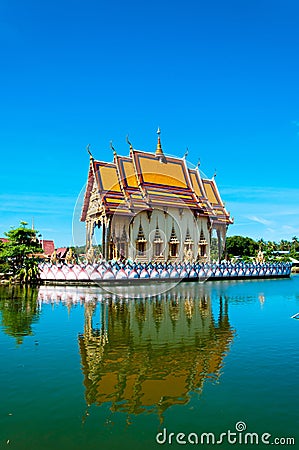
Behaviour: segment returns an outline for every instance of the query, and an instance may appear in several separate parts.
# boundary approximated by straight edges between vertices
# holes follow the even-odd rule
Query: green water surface
[[[285,437],[295,438],[295,444],[287,447],[299,449],[299,393],[298,386],[299,351],[298,347],[299,321],[290,317],[299,311],[299,275],[287,279],[233,282],[183,283],[152,297],[153,288],[122,288],[120,297],[96,287],[43,287],[39,289],[0,287],[0,448],[60,450],[77,449],[147,449],[192,447],[221,449],[265,447],[260,437],[267,432],[269,444],[286,447]],[[213,433],[216,440],[229,430],[236,433],[237,443],[230,443],[224,436],[222,443],[189,443],[204,432]],[[258,434],[259,443],[244,444],[245,432]],[[281,444],[274,443],[274,438],[282,438]],[[178,437],[184,444],[175,442]]]

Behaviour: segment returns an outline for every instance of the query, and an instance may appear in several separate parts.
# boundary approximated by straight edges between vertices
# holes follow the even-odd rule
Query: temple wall
[[[120,240],[125,226],[126,233],[128,237],[128,241],[127,257],[132,260],[152,261],[156,259],[163,261],[169,260],[170,250],[169,242],[174,228],[175,235],[178,241],[177,248],[178,253],[175,259],[180,262],[186,258],[184,251],[186,246],[185,241],[188,234],[192,242],[190,246],[193,255],[191,259],[196,259],[198,255],[198,246],[202,230],[206,242],[205,251],[205,259],[209,261],[210,247],[210,238],[208,228],[208,219],[204,217],[195,218],[192,212],[186,209],[180,210],[177,208],[168,208],[167,211],[156,209],[150,214],[145,211],[140,213],[134,217],[130,225],[128,218],[119,216],[114,218],[111,223],[111,234]],[[141,227],[145,240],[145,255],[138,255],[137,242]],[[157,233],[162,241],[160,256],[157,257],[154,243]]]
[[[103,241],[102,243],[104,259],[108,260],[115,259],[122,257],[133,261],[137,260],[141,262],[157,261],[164,262],[169,260],[176,262],[187,260],[190,262],[197,260],[204,262],[210,261],[210,232],[208,226],[208,218],[199,216],[195,217],[192,211],[188,209],[170,208],[166,210],[156,209],[150,213],[146,211],[141,212],[134,217],[123,215],[115,215],[108,221],[106,226],[103,225]],[[140,225],[145,239],[145,254],[142,255],[138,254],[137,243],[140,230]],[[170,256],[170,242],[173,232],[177,240],[177,256]],[[159,236],[161,240],[161,254],[157,256],[154,243],[157,232],[157,227]],[[87,227],[87,234],[91,243],[93,233],[93,227],[90,221],[91,230]],[[222,238],[225,242],[225,226],[222,226],[220,230]],[[201,254],[199,245],[205,242],[202,254]],[[186,254],[187,249],[192,250],[188,257]],[[186,242],[186,237],[189,238],[190,245],[188,246]],[[100,220],[97,225],[101,226]]]

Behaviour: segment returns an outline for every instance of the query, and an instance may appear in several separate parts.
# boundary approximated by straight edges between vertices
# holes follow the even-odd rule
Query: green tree
[[[267,245],[267,244],[263,238],[260,238],[257,242],[259,248],[263,251],[266,249]]]
[[[216,237],[212,237],[211,241],[210,256],[211,260],[218,260],[218,241]]]
[[[227,237],[226,242],[226,251],[229,257],[235,256],[239,256],[244,258],[249,257],[255,256],[259,248],[259,244],[254,240],[252,238],[240,236],[230,236],[232,237]]]
[[[26,227],[27,223],[25,222],[21,222],[19,228],[13,228],[4,234],[8,238],[8,242],[5,242],[0,249],[0,261],[4,261],[8,265],[8,269],[11,274],[22,282],[29,283],[35,282],[38,278],[38,269],[37,267],[38,263],[35,254],[43,252],[37,237],[37,231]]]
[[[6,261],[5,256],[4,258],[3,251],[4,245],[2,241],[0,239],[0,274],[4,274],[9,271],[9,266]]]
[[[299,238],[298,240],[297,236],[293,236],[292,238],[291,247],[291,252],[290,252],[292,256],[296,258],[297,256],[297,254],[299,250]]]
[[[279,244],[279,250],[282,251],[286,251],[290,250],[291,243],[286,240],[282,239],[281,240]]]

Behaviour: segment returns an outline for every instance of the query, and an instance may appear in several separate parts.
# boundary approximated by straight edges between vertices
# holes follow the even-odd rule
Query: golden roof
[[[181,208],[188,208],[196,211],[199,215],[211,217],[215,221],[232,223],[222,201],[214,178],[210,180],[202,179],[198,169],[191,169],[187,167],[185,158],[166,156],[163,152],[160,139],[160,130],[158,130],[158,139],[156,152],[152,153],[134,149],[130,143],[130,156],[121,156],[114,154],[114,163],[108,163],[90,159],[90,167],[81,218],[82,222],[86,220],[92,188],[95,180],[101,203],[101,209],[100,214],[133,214],[141,210],[151,210],[157,207],[163,208],[171,206]]]
[[[142,183],[146,185],[153,185],[161,187],[167,186],[184,189],[188,188],[187,172],[183,160],[177,158],[167,157],[164,163],[159,162],[154,154],[134,150],[134,161],[138,175]]]
[[[231,220],[228,212],[226,211],[225,206],[221,199],[220,194],[215,181],[215,178],[213,178],[209,180],[207,179],[202,179],[203,184],[205,192],[209,202],[211,205],[216,216],[218,220],[222,222],[224,221],[228,223],[232,223],[232,220]]]
[[[130,211],[129,210],[122,191],[117,170],[117,167],[115,163],[108,163],[97,161],[92,161],[93,170],[97,184],[98,190],[101,196],[101,202],[103,210],[107,213],[114,213],[116,212],[126,214]]]

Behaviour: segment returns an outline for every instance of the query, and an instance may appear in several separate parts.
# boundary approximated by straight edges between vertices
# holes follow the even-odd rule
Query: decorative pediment
[[[194,242],[192,238],[191,237],[189,227],[187,227],[186,235],[184,243],[187,244],[193,244]]]
[[[199,245],[207,245],[207,242],[204,235],[203,230],[201,230],[199,242]]]
[[[157,223],[154,237],[154,241],[152,241],[156,244],[159,243],[163,243],[163,238],[162,240],[161,235],[158,225],[158,220]]]
[[[169,243],[174,244],[178,244],[180,242],[177,237],[175,230],[174,223],[172,225],[172,229],[170,238]]]
[[[137,237],[136,242],[147,242],[146,238],[145,237],[144,232],[142,226],[140,221],[140,223]]]

